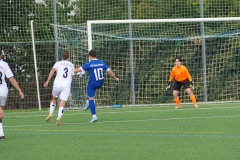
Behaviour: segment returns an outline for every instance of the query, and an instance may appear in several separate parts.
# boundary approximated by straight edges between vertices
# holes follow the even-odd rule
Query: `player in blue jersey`
[[[107,71],[109,75],[110,75],[117,81],[119,81],[119,78],[116,77],[112,70],[108,67],[104,61],[97,59],[97,52],[94,50],[92,50],[88,52],[90,62],[84,64],[83,66],[78,68],[74,70],[75,73],[79,73],[80,71],[83,75],[87,70],[89,73],[89,79],[87,87],[87,105],[86,109],[89,107],[91,111],[92,117],[92,121],[91,119],[90,123],[96,122],[98,120],[96,115],[95,102],[94,102],[96,90],[102,87],[104,83],[104,72]]]

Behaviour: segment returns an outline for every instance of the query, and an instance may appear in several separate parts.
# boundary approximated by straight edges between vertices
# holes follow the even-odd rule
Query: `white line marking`
[[[100,112],[104,110],[102,110],[96,114],[114,114],[131,113],[136,113],[153,112],[159,112],[176,111],[180,111],[197,110],[206,110],[221,109],[225,109],[240,108],[240,106],[236,106],[234,107],[223,107],[201,108],[195,109],[194,107],[185,109],[182,108],[178,110],[171,107],[172,108],[161,110],[159,110],[160,108],[156,110],[150,110],[128,111],[127,110],[121,111],[117,110],[119,111]],[[47,117],[48,113],[45,114],[47,115],[30,115],[22,116],[5,114],[5,118],[15,118],[38,117]],[[75,112],[80,112],[78,113],[67,113],[70,111],[65,111],[67,112],[63,115],[88,115],[91,113],[88,111],[76,111],[75,109]],[[28,112],[31,113],[40,113],[38,112]],[[21,112],[17,113],[19,114],[23,113]],[[56,114],[58,113],[56,112],[55,112]],[[154,108],[156,108],[155,106]]]
[[[140,119],[136,120],[132,120],[116,121],[101,121],[96,122],[97,124],[112,123],[122,123],[135,122],[139,122],[156,121],[163,121],[180,120],[184,120],[201,119],[205,119],[222,118],[231,118],[240,117],[240,115],[235,115],[231,116],[218,116],[202,117],[196,117],[180,118],[172,118],[156,119],[152,119],[138,120]],[[3,126],[7,128],[24,127],[36,127],[41,126],[56,125],[54,124],[40,124],[38,125],[24,125],[8,126]],[[89,122],[84,122],[82,123],[63,123],[63,125],[74,125],[85,124],[89,124]]]

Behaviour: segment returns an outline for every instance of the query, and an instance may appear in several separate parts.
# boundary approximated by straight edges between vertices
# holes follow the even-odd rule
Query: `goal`
[[[182,57],[183,61],[192,76],[195,88],[194,92],[198,102],[213,102],[238,101],[240,94],[239,82],[240,58],[240,17],[233,17],[229,18],[201,18],[179,19],[154,19],[132,20],[96,20],[87,22],[87,27],[83,25],[65,26],[58,25],[58,40],[60,48],[68,48],[74,55],[72,60],[80,65],[88,61],[87,53],[89,49],[94,49],[98,51],[98,58],[104,60],[120,79],[120,83],[116,83],[111,77],[106,75],[105,83],[102,89],[97,91],[96,102],[98,106],[110,106],[114,104],[131,105],[162,104],[173,103],[172,90],[166,91],[165,89],[171,69],[174,65],[174,58],[178,56]],[[191,101],[183,88],[180,93],[180,97],[183,104]],[[85,88],[87,78],[75,80],[80,84],[84,100]]]

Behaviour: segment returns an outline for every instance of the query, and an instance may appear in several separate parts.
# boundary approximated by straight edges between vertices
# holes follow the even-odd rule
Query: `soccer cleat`
[[[180,109],[182,107],[180,106],[176,106],[175,109]]]
[[[61,125],[59,116],[56,120],[56,125]]]
[[[45,119],[46,122],[50,122],[51,118],[52,118],[52,114],[48,114],[50,115]]]
[[[196,110],[198,107],[198,105],[196,103],[195,106]]]
[[[87,99],[85,106],[84,111],[85,109],[85,111],[89,109],[89,101]]]
[[[92,123],[93,123],[97,121],[98,120],[95,116],[95,118],[91,118],[93,119],[89,122]]]
[[[5,140],[5,136],[0,136],[0,140]]]

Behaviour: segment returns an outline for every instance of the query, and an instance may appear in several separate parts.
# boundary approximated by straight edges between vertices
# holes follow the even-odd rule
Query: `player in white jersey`
[[[24,95],[22,91],[17,82],[13,76],[14,76],[8,64],[2,60],[3,56],[3,52],[4,51],[0,50],[0,140],[4,140],[5,138],[3,130],[2,120],[4,117],[4,113],[2,107],[5,106],[7,99],[8,93],[8,89],[7,84],[5,80],[5,77],[8,78],[12,85],[18,90],[20,97],[20,99],[23,99],[24,97]]]
[[[48,122],[51,120],[56,104],[58,98],[59,96],[60,101],[58,115],[56,122],[56,125],[61,125],[60,120],[62,117],[65,109],[66,103],[70,94],[70,92],[72,80],[74,77],[74,66],[69,60],[69,52],[66,50],[62,52],[62,61],[56,62],[53,67],[49,74],[48,78],[44,85],[44,87],[47,87],[54,73],[57,72],[54,82],[52,92],[52,99],[50,105],[49,114],[47,118],[46,117],[46,122]]]

